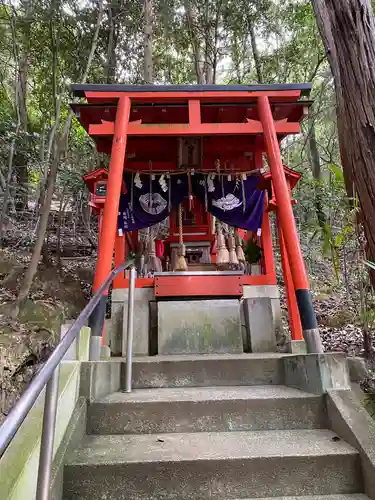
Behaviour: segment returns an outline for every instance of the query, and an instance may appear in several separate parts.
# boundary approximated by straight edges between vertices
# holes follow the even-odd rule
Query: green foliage
[[[250,239],[245,243],[244,250],[245,256],[248,263],[251,264],[256,264],[261,260],[262,254],[261,248],[256,244],[257,243]]]
[[[303,177],[294,192],[297,203],[295,213],[303,245],[309,251],[316,243],[321,249],[321,254],[331,262],[334,275],[339,279],[342,253],[350,247],[354,237],[353,222],[358,208],[355,200],[347,200],[338,148],[334,86],[309,0],[201,0],[153,0],[153,62],[155,83],[193,83],[197,82],[196,57],[201,68],[212,65],[216,83],[257,83],[260,75],[265,83],[295,82],[312,80],[314,104],[300,134],[285,140],[282,144],[283,161],[290,167],[302,173]],[[18,138],[16,159],[21,166],[27,165],[30,193],[38,194],[39,184],[43,185],[51,161],[48,146],[56,118],[60,111],[59,134],[69,110],[69,84],[79,81],[88,58],[98,11],[98,2],[94,0],[42,0],[38,2],[14,2],[0,5],[0,159],[0,173],[6,176],[11,141],[14,137],[17,114],[15,107],[15,75],[19,56],[27,55],[27,89],[26,93],[28,128]],[[114,0],[104,3],[105,8],[99,32],[98,44],[88,78],[90,83],[141,83],[143,79],[144,5],[138,0]],[[92,142],[77,120],[73,118],[67,151],[61,163],[56,184],[56,196],[71,196],[73,204],[78,204],[88,196],[81,176],[109,160],[96,152]],[[319,175],[314,170],[310,145],[312,126],[315,134],[320,164]],[[254,246],[249,254],[250,260],[259,259],[259,250]],[[192,20],[188,24],[187,9],[191,10]]]
[[[336,165],[328,165],[328,167],[329,171],[333,174],[338,185],[344,186],[344,177],[343,172],[340,166]]]
[[[323,230],[323,256],[326,257],[329,255],[331,257],[333,265],[336,278],[339,283],[340,264],[339,266],[339,255],[338,251],[342,243],[344,238],[341,232],[334,236],[331,227],[326,223]]]

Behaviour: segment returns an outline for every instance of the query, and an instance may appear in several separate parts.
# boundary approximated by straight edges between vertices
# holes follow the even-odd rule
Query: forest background
[[[375,258],[375,36],[373,10],[368,0],[163,0],[2,0],[0,4],[0,399],[0,409],[4,415],[38,366],[49,354],[57,338],[61,323],[77,314],[89,297],[97,246],[97,221],[90,215],[87,190],[81,176],[108,163],[108,159],[97,153],[93,143],[79,124],[69,106],[73,99],[69,91],[70,83],[237,84],[311,82],[313,105],[299,135],[282,142],[282,154],[285,165],[304,174],[295,192],[295,215],[310,279],[324,346],[328,350],[339,350],[372,359],[375,316],[371,263]],[[278,267],[279,284],[283,285],[281,272]]]

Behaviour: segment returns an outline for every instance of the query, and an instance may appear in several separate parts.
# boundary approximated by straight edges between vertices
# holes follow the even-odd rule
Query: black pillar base
[[[305,339],[307,351],[309,353],[322,353],[324,352],[321,340],[314,308],[311,293],[308,289],[300,289],[296,291],[296,298],[300,316],[304,339]]]

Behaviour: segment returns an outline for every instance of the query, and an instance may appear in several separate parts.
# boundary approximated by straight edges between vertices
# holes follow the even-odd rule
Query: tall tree
[[[152,41],[153,25],[153,11],[152,0],[144,0],[144,80],[146,84],[153,84],[153,58],[152,49],[153,45]]]
[[[252,10],[249,5],[249,2],[245,1],[244,0],[243,5],[247,26],[250,36],[251,45],[254,62],[255,69],[257,78],[257,82],[261,84],[264,80],[263,75],[262,66],[255,30],[256,19],[252,13]]]
[[[205,0],[201,1],[193,0],[184,0],[184,4],[189,38],[192,52],[197,84],[211,84],[216,82],[217,76],[217,68],[220,49],[221,27],[221,22],[225,1],[223,0]]]
[[[37,229],[37,236],[31,260],[20,288],[18,296],[14,304],[12,314],[13,318],[18,316],[20,308],[29,295],[33,280],[37,270],[41,255],[46,233],[51,204],[55,188],[56,179],[61,159],[66,153],[68,145],[68,138],[74,113],[71,109],[67,114],[61,134],[56,135],[53,142],[52,158],[49,170],[46,191]],[[102,20],[104,0],[100,0],[95,28],[92,38],[92,42],[86,65],[82,73],[81,79],[81,83],[85,83],[87,79],[94,57],[97,45],[99,32]]]
[[[370,0],[311,0],[335,82],[340,150],[348,195],[353,194],[353,186],[358,196],[361,208],[361,217],[368,246],[369,258],[375,260],[375,115],[375,29],[374,16]],[[372,283],[375,287],[375,276],[372,276]]]
[[[29,140],[27,100],[28,74],[30,53],[31,29],[33,17],[33,4],[32,0],[23,0],[20,3],[24,15],[20,18],[18,24],[21,35],[19,43],[18,68],[18,82],[17,87],[20,124],[20,134],[21,142],[15,156],[15,171],[18,189],[15,206],[17,210],[23,210],[27,208],[28,200],[28,155],[27,153]]]

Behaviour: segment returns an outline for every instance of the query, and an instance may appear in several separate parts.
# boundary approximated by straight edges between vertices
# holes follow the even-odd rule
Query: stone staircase
[[[325,396],[308,393],[287,386],[282,354],[244,355],[161,356],[136,359],[133,372],[134,390],[130,395],[120,391],[90,401],[87,411],[86,435],[66,460],[64,470],[63,500],[183,500],[188,499],[337,500],[365,500],[360,453],[329,429]]]

